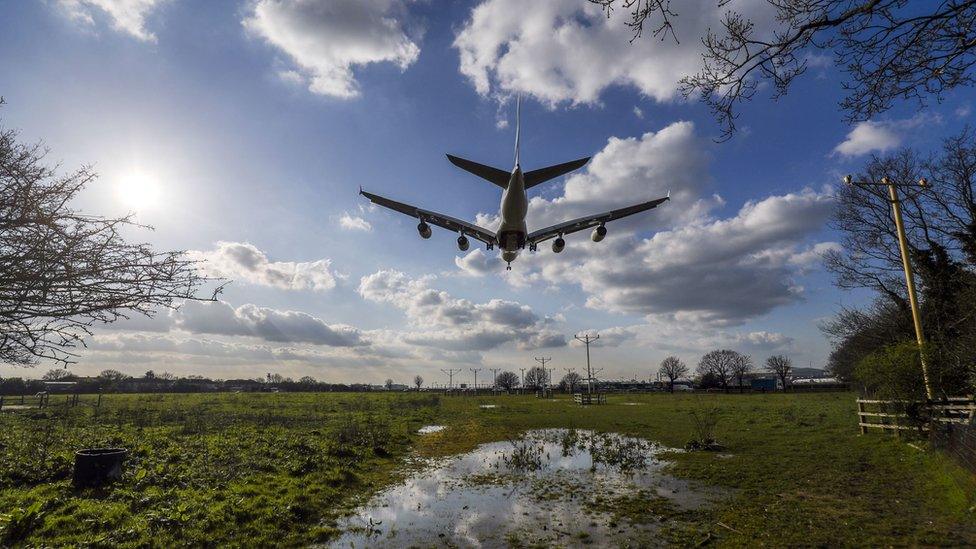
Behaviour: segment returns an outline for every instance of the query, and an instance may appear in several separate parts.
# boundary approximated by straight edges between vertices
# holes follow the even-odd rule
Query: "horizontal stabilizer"
[[[590,159],[590,157],[580,159],[531,171],[524,173],[525,188],[528,189],[546,181],[550,180],[578,169],[586,164]]]
[[[475,162],[470,160],[447,154],[449,161],[458,167],[497,185],[502,188],[507,188],[511,174],[503,170]]]

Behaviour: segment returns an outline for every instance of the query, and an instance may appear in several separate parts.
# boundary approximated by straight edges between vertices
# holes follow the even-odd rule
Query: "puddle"
[[[401,484],[381,492],[349,516],[340,519],[336,526],[345,533],[332,543],[333,547],[388,547],[435,546],[491,547],[511,545],[612,546],[655,544],[657,520],[641,524],[617,521],[594,502],[643,492],[663,498],[675,509],[693,509],[714,501],[717,492],[693,489],[689,483],[661,473],[666,462],[657,456],[663,452],[677,451],[642,439],[567,429],[529,431],[522,439],[484,444],[470,453],[430,462]]]
[[[492,404],[481,404],[483,405],[478,406],[483,409],[493,409],[498,408],[498,405]]]
[[[630,406],[636,406],[643,405],[643,403],[629,402],[624,402],[623,405]]]
[[[439,432],[444,430],[447,426],[439,425],[429,425],[421,427],[418,431],[418,434],[430,434]]]

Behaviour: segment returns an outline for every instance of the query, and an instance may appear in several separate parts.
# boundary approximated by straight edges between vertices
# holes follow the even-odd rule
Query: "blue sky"
[[[44,139],[65,170],[91,163],[101,176],[78,204],[86,211],[113,215],[130,211],[157,230],[131,234],[163,248],[191,250],[212,273],[235,279],[218,304],[190,304],[181,311],[100,328],[74,369],[85,374],[112,367],[135,375],[148,370],[249,378],[272,372],[334,381],[441,380],[440,368],[532,367],[534,356],[552,356],[554,368],[582,368],[584,352],[570,343],[576,331],[601,331],[605,344],[593,354],[608,377],[650,377],[663,357],[674,353],[693,366],[703,352],[720,347],[739,349],[760,362],[771,353],[787,353],[800,365],[822,366],[830,349],[816,325],[843,305],[863,304],[868,295],[835,290],[817,257],[839,239],[825,225],[839,177],[860,167],[871,154],[910,144],[927,150],[968,122],[972,93],[966,89],[925,110],[903,104],[871,122],[851,126],[838,110],[843,74],[825,58],[811,53],[809,72],[778,102],[762,92],[741,110],[740,131],[729,142],[715,143],[720,130],[702,104],[676,94],[676,75],[697,68],[697,33],[719,16],[715,10],[688,6],[677,26],[681,44],[646,38],[631,45],[621,12],[609,19],[582,0],[525,3],[508,0],[470,2],[332,1],[51,0],[44,2],[3,2],[0,23],[0,88],[3,122],[29,140]],[[447,231],[421,241],[411,219],[366,207],[358,187],[490,226],[496,213],[500,190],[449,165],[445,151],[508,170],[512,162],[515,93],[523,93],[523,166],[529,169],[594,154],[594,161],[579,173],[533,190],[529,225],[540,225],[674,193],[671,204],[609,227],[611,236],[597,245],[584,232],[568,239],[567,252],[523,254],[507,274],[491,251],[459,252]],[[766,15],[758,1],[732,5],[759,20]],[[3,365],[0,375],[24,372]]]

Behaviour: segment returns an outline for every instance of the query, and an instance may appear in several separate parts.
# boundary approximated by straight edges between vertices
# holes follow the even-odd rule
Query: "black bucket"
[[[76,451],[73,481],[74,487],[94,487],[103,485],[121,477],[124,458],[128,451],[123,448],[96,448]]]

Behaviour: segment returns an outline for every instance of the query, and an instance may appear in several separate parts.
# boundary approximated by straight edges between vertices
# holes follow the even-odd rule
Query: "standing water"
[[[466,454],[432,462],[401,484],[385,490],[337,524],[344,533],[332,543],[333,547],[376,547],[449,546],[493,547],[512,544],[605,545],[609,543],[631,545],[655,540],[656,520],[633,525],[616,519],[599,502],[640,494],[649,497],[666,498],[668,505],[678,509],[694,509],[708,502],[713,494],[691,489],[687,483],[661,473],[666,462],[656,456],[672,449],[641,439],[576,430],[551,429],[531,431],[518,440],[485,444]]]

